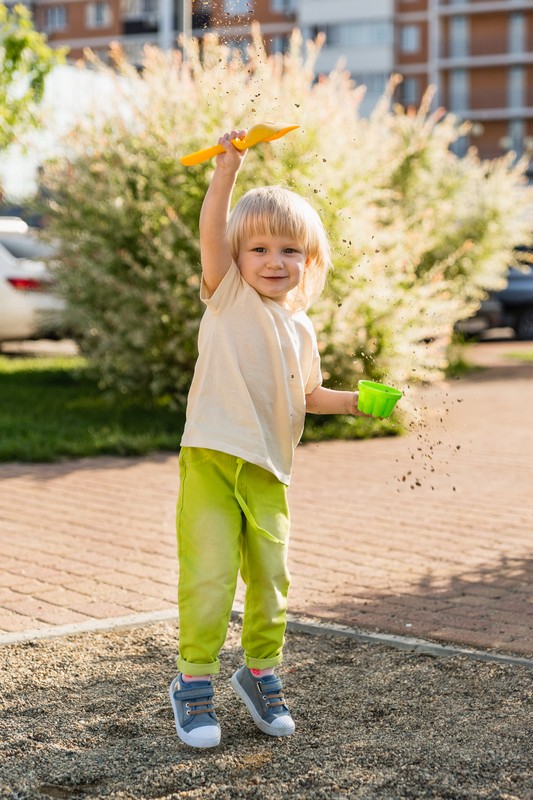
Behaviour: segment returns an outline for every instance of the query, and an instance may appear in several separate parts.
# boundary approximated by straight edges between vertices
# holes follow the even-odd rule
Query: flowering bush
[[[113,109],[100,110],[70,133],[65,157],[47,165],[43,179],[48,195],[48,233],[62,243],[56,270],[82,349],[97,369],[102,384],[124,392],[146,393],[183,407],[195,360],[197,327],[202,310],[198,297],[199,272],[198,215],[213,165],[211,161],[189,169],[180,165],[179,156],[216,142],[220,133],[259,122],[280,121],[302,126],[286,138],[251,149],[240,173],[235,199],[253,185],[281,183],[303,194],[319,211],[331,237],[334,269],[323,297],[312,310],[322,352],[323,367],[329,386],[353,386],[362,374],[401,386],[413,380],[432,381],[442,376],[454,323],[473,312],[487,289],[502,287],[515,246],[531,240],[525,209],[531,198],[524,184],[524,163],[512,164],[510,159],[482,163],[473,151],[459,160],[449,147],[463,133],[453,116],[428,112],[429,96],[415,114],[392,105],[393,83],[368,120],[358,115],[362,92],[340,68],[315,82],[314,65],[319,42],[303,46],[298,32],[294,33],[288,54],[266,57],[258,29],[246,61],[215,38],[186,43],[186,59],[147,47],[142,75],[116,55],[118,71],[99,65],[116,82],[117,102]]]

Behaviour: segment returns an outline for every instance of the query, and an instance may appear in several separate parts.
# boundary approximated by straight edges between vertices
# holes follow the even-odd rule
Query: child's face
[[[242,241],[237,258],[237,265],[245,281],[250,285],[260,294],[282,304],[286,301],[287,296],[302,280],[307,263],[306,254],[301,244],[287,236],[273,236],[269,234],[258,234]]]

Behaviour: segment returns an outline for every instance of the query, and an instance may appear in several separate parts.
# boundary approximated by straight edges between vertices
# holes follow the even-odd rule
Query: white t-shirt
[[[301,437],[305,419],[305,396],[322,382],[319,353],[312,323],[304,311],[291,311],[273,300],[263,297],[244,280],[236,264],[232,263],[231,267],[211,297],[203,283],[200,297],[207,307],[200,325],[198,344],[199,354],[188,398],[186,423],[181,444],[185,446],[209,448],[233,455],[271,471],[284,484],[289,485],[294,451]]]

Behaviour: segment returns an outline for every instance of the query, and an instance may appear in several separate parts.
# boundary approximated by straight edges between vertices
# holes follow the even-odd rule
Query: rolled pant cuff
[[[218,659],[214,662],[203,664],[188,662],[180,657],[178,660],[178,670],[183,674],[197,677],[201,676],[218,674],[220,670],[220,663]]]
[[[250,657],[245,654],[244,660],[247,667],[251,669],[265,669],[275,667],[282,662],[282,655],[281,655],[266,659],[259,659]]]

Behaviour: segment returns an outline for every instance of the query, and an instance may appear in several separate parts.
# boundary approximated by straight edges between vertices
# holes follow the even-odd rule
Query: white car
[[[58,335],[61,328],[61,312],[64,306],[64,301],[54,294],[52,277],[43,260],[53,255],[53,249],[39,240],[23,219],[15,217],[0,217],[0,341],[19,340]]]

